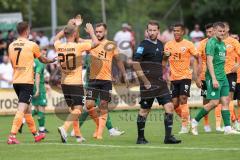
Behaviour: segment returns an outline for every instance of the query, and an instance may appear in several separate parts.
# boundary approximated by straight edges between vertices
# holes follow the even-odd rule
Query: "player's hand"
[[[201,80],[198,79],[195,81],[198,88],[202,88],[202,84],[203,85]]]
[[[166,51],[162,52],[165,54],[163,55],[167,57],[171,56],[171,52]]]
[[[215,87],[215,89],[219,88],[219,84],[217,80],[215,78],[212,82],[213,86],[214,89]]]
[[[240,66],[238,63],[236,64],[235,64],[231,71],[232,73],[236,73],[238,69]]]
[[[85,29],[86,32],[91,35],[92,34],[94,34],[94,29],[91,23],[87,23]]]
[[[39,90],[36,90],[36,91],[33,97],[38,97],[39,95]]]
[[[74,19],[70,19],[67,24],[70,25],[76,25],[76,20]]]
[[[75,23],[78,27],[79,26],[82,24],[83,20],[80,14],[76,16],[75,19]]]
[[[150,89],[151,87],[151,85],[150,80],[149,82],[148,80],[144,82],[144,86],[146,89]]]

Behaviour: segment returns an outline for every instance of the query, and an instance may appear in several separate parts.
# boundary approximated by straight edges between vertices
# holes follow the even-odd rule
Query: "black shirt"
[[[163,54],[164,48],[162,42],[158,40],[155,42],[152,41],[148,39],[146,39],[142,41],[138,47],[134,56],[134,60],[137,61],[139,61],[143,71],[145,75],[149,80],[151,83],[163,81],[162,76],[162,66]]]

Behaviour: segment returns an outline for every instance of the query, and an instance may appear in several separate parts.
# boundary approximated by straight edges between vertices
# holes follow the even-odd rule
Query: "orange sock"
[[[15,134],[17,133],[19,129],[22,124],[23,119],[24,115],[24,113],[19,111],[17,111],[17,113],[15,115],[12,126],[11,130],[11,134],[17,135]]]
[[[233,101],[230,101],[229,105],[229,109],[231,118],[231,121],[234,122],[236,121],[236,117],[234,108],[234,104]]]
[[[67,132],[69,128],[73,123],[73,121],[77,121],[81,113],[81,111],[79,109],[75,109],[72,111],[71,112],[68,116],[65,122],[64,123],[63,127],[66,132]]]
[[[92,108],[88,109],[88,112],[90,116],[94,121],[97,127],[99,124],[99,122],[98,115],[94,107],[90,107]]]
[[[101,110],[100,112],[101,114],[99,118],[99,125],[97,135],[97,139],[102,139],[103,134],[105,126],[106,126],[107,117],[108,115],[108,111],[104,110]]]
[[[182,110],[180,106],[179,105],[176,109],[175,107],[175,111],[180,118],[182,117]]]
[[[27,124],[29,128],[29,130],[32,132],[30,133],[36,134],[37,132],[36,126],[34,120],[32,116],[32,114],[25,114],[24,116]]]
[[[73,121],[73,129],[76,137],[82,137],[82,136],[79,125],[79,121]]]
[[[187,127],[189,125],[190,119],[190,115],[189,108],[188,104],[183,104],[179,106],[181,108],[182,114],[181,113],[182,117],[182,125],[183,127]]]
[[[216,124],[216,128],[221,127],[221,122],[222,118],[221,113],[221,107],[222,107],[220,103],[215,109],[215,116]]]
[[[204,126],[209,126],[209,117],[210,116],[206,115],[204,117]]]

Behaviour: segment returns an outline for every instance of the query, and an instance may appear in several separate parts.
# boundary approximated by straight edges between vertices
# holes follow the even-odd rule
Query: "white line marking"
[[[80,146],[97,147],[114,148],[122,148],[127,149],[125,148],[134,149],[158,149],[175,150],[196,150],[213,151],[240,151],[240,148],[225,148],[201,147],[181,147],[181,144],[179,144],[179,147],[169,146],[159,146],[141,145],[122,145],[111,145],[93,144],[74,144],[68,143],[64,144],[60,143],[51,143],[45,142],[47,143],[40,143],[36,144],[32,143],[20,143],[20,145],[50,145],[67,146]]]

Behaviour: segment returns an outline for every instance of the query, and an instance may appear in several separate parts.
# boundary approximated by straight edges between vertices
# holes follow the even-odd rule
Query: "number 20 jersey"
[[[13,68],[14,72],[13,77],[13,84],[34,84],[34,58],[39,58],[41,54],[40,51],[39,46],[34,42],[30,41],[27,39],[21,37],[16,40],[12,42],[9,46],[8,53],[9,53],[9,57],[11,61]]]
[[[54,46],[58,55],[58,62],[60,63],[61,69],[61,84],[72,85],[82,85],[82,66],[83,60],[82,53],[91,49],[92,44],[90,41],[86,41],[81,43],[70,42],[66,42],[62,43],[61,41],[56,41],[54,44]]]

